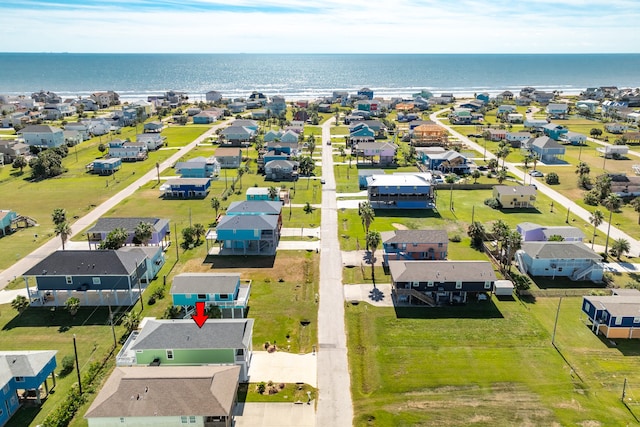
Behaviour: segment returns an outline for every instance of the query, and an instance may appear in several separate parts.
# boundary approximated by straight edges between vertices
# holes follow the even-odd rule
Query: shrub
[[[484,200],[484,204],[494,209],[498,209],[500,207],[500,203],[497,198],[489,198]]]
[[[148,305],[154,305],[156,302],[156,300],[154,296],[152,294],[148,299]]]
[[[560,184],[559,183],[559,178],[558,174],[554,172],[551,172],[547,174],[545,178],[545,182],[550,185]]]
[[[63,359],[62,358],[60,375],[65,376],[69,374],[73,369],[75,364],[75,360],[73,356],[69,355],[67,355]]]
[[[585,204],[593,206],[597,206],[599,203],[598,193],[597,190],[591,190],[587,192],[583,195],[583,200]]]
[[[266,385],[264,382],[260,382],[257,386],[256,391],[260,394],[264,394],[264,393],[266,389]]]
[[[449,240],[456,243],[461,242],[461,236],[457,234],[455,235],[453,235]]]

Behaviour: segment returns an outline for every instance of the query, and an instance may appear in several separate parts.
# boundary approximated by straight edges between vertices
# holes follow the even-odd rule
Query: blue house
[[[249,187],[246,192],[246,201],[281,201],[280,195],[280,191],[281,190],[277,189],[276,194],[274,198],[270,198],[269,193],[269,187]]]
[[[363,123],[359,123],[355,126],[351,127],[349,138],[349,144],[354,145],[365,142],[375,142],[375,131],[367,125]]]
[[[418,150],[419,160],[430,170],[439,170],[443,172],[450,172],[458,174],[464,174],[469,173],[469,168],[468,159],[463,155],[456,151],[452,150],[445,151],[442,147],[432,147]]]
[[[485,104],[489,103],[490,97],[489,93],[485,92],[484,92],[476,95],[476,99],[483,102]]]
[[[294,156],[298,155],[300,150],[298,140],[297,134],[294,133],[296,132],[288,131],[296,137],[294,139],[290,138],[286,141],[282,140],[278,141],[270,141],[265,144],[265,149],[268,151],[272,151],[276,154],[286,154],[290,156]]]
[[[384,175],[385,171],[381,169],[358,169],[358,178],[359,186],[362,190],[363,189],[367,187],[367,178],[374,175]]]
[[[469,109],[473,111],[475,111],[479,110],[484,107],[484,102],[479,100],[472,100],[460,104],[459,108],[464,108]]]
[[[49,125],[29,125],[18,132],[24,140],[24,143],[30,146],[34,146],[47,149],[48,148],[53,148],[62,146],[65,143],[63,130]]]
[[[391,175],[374,175],[367,178],[367,186],[368,200],[373,208],[425,209],[434,207],[433,200],[433,187],[430,174],[412,173],[398,173]]]
[[[177,173],[183,178],[210,178],[219,175],[220,169],[220,164],[214,156],[206,158],[202,156],[190,159],[184,162],[178,162],[174,167]]]
[[[586,314],[591,324],[591,329],[594,333],[603,335],[607,338],[624,339],[640,338],[640,292],[635,289],[613,289],[611,296],[584,296],[582,303],[582,312]]]
[[[366,98],[367,99],[372,100],[374,96],[374,94],[373,90],[370,89],[365,87],[357,91],[357,96],[362,98]]]
[[[54,372],[57,365],[55,358],[57,351],[50,350],[42,351],[0,351],[0,427],[4,426],[22,404],[30,401],[40,405],[42,398],[48,396],[50,389],[47,379],[51,374],[52,388],[57,384]],[[41,396],[40,388],[44,384],[45,396]]]
[[[213,238],[220,243],[220,255],[235,255],[239,254],[246,255],[250,254],[255,255],[271,255],[275,254],[280,235],[281,221],[280,215],[256,215],[248,214],[242,215],[239,214],[235,215],[226,215],[221,218],[216,228]],[[281,203],[275,202],[282,207]]]
[[[518,267],[523,274],[529,274],[533,276],[554,277],[566,277],[574,281],[589,280],[596,282],[601,282],[603,275],[602,257],[581,242],[577,241],[553,241],[551,242],[523,242],[521,250],[517,251],[516,256]]]
[[[549,123],[543,126],[542,129],[545,135],[557,141],[561,139],[564,134],[568,133],[568,129],[560,125],[558,125],[553,123]]]
[[[533,153],[537,154],[541,161],[545,163],[550,163],[557,162],[565,153],[565,147],[549,137],[544,136],[533,139],[530,144],[530,149]]]
[[[5,236],[11,232],[12,228],[11,226],[13,221],[17,218],[17,213],[13,211],[9,210],[0,210],[0,235]]]
[[[160,186],[160,190],[165,198],[205,198],[208,194],[210,186],[210,178],[179,178],[177,179],[170,179]]]
[[[232,145],[240,144],[244,143],[247,144],[254,136],[257,132],[247,127],[235,125],[235,124],[226,128],[221,132],[221,136],[224,136],[225,144]]]
[[[241,283],[240,274],[220,273],[182,273],[174,277],[170,291],[174,306],[194,307],[196,302],[204,302],[207,306],[214,305],[220,308],[223,318],[229,318],[244,317],[248,305],[251,283]]]
[[[155,276],[164,263],[162,247],[155,246],[151,247],[126,247],[116,250],[59,250],[51,254],[23,274],[31,304],[37,306],[63,306],[69,297],[77,297],[83,306],[126,306],[135,304],[141,293]],[[28,287],[35,282],[35,289]]]
[[[102,159],[94,160],[93,162],[86,166],[87,171],[94,174],[105,175],[111,175],[121,169],[122,165],[122,160],[119,158],[109,158],[107,159]]]
[[[549,103],[545,110],[547,114],[550,118],[564,119],[568,113],[568,105],[564,103]]]

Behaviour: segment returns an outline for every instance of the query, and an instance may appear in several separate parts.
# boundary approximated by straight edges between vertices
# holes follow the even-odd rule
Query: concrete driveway
[[[314,401],[310,404],[274,403],[239,403],[236,407],[234,412],[235,416],[235,427],[313,427],[316,425],[315,420],[315,410]]]
[[[355,301],[366,302],[377,307],[393,307],[394,305],[391,296],[391,284],[386,283],[382,284],[376,284],[375,288],[372,284],[362,284],[344,285],[344,291],[345,301],[350,302]]]

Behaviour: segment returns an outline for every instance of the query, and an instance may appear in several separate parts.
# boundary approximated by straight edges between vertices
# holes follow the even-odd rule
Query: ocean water
[[[64,97],[86,96],[94,91],[111,90],[118,92],[123,100],[135,100],[173,90],[186,91],[193,100],[204,100],[204,92],[217,89],[225,97],[245,97],[255,90],[271,95],[283,95],[287,100],[308,99],[329,95],[335,90],[345,90],[352,93],[363,87],[370,87],[378,97],[407,96],[426,88],[435,93],[452,92],[458,96],[469,96],[477,92],[486,91],[493,94],[506,90],[517,91],[526,85],[545,90],[559,90],[569,94],[578,93],[589,86],[640,87],[640,54],[436,54],[385,54],[76,54],[54,53],[0,53],[0,94],[27,95],[42,89],[55,92]]]

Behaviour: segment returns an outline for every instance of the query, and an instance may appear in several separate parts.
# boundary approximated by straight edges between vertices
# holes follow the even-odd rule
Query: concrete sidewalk
[[[310,404],[274,403],[254,403],[238,403],[234,410],[235,420],[234,427],[313,427],[316,425],[315,420],[315,410],[314,401]]]
[[[7,304],[14,300],[18,295],[22,295],[26,297],[28,297],[27,291],[25,287],[20,289],[14,290],[5,290],[7,289],[0,290],[0,305],[5,304]]]

